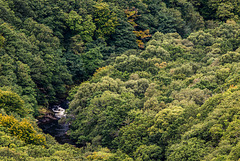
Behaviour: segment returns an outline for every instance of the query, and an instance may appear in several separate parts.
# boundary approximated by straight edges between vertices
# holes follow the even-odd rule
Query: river
[[[68,107],[68,102],[66,101],[61,104],[57,105],[53,105],[48,108],[54,112],[54,115],[46,114],[49,117],[41,118],[46,120],[39,120],[39,122],[38,126],[42,129],[44,133],[49,134],[54,137],[55,137],[56,141],[60,143],[61,144],[67,143],[70,144],[75,145],[74,141],[70,139],[70,138],[67,134],[68,129],[69,131],[69,124],[67,123],[61,123],[58,121],[62,118],[66,117],[65,111]]]

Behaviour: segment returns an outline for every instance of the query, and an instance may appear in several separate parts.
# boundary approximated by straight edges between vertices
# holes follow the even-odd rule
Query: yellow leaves
[[[225,22],[228,24],[236,25],[237,24],[236,21],[232,20],[234,19],[229,19]]]
[[[20,139],[24,141],[28,144],[44,145],[46,144],[46,140],[44,136],[40,134],[37,134],[37,133],[31,124],[25,119],[22,120],[24,121],[19,121],[12,116],[6,115],[7,116],[3,116],[1,113],[0,115],[0,125],[1,125],[8,128],[9,133],[10,133]]]
[[[142,39],[153,36],[149,34],[149,29],[148,29],[144,31],[133,31],[136,35],[136,36],[141,38]]]
[[[138,14],[138,10],[137,9],[133,7],[131,10],[129,8],[124,11],[125,15],[126,13],[127,18],[135,18],[135,19],[141,15],[136,15]]]
[[[138,45],[138,47],[143,49],[144,47],[144,42],[143,44],[142,40],[136,40],[136,41]]]
[[[182,107],[178,106],[173,106],[175,107],[169,108],[164,109],[157,114],[155,118],[155,125],[153,125],[161,130],[166,130],[170,127],[168,126],[173,123],[175,119],[177,119],[182,113],[184,109]]]
[[[138,38],[137,43],[139,47],[140,48],[144,48],[144,44],[142,40],[146,38],[153,36],[149,34],[149,29],[148,29],[144,31],[139,30],[141,31],[133,31],[134,33],[137,37]]]
[[[142,15],[138,15],[138,11],[137,9],[133,7],[134,8],[130,9],[129,8],[124,11],[124,12],[128,19],[128,22],[135,28],[139,25],[136,23],[135,22],[136,19],[140,16]],[[143,30],[138,31],[134,30],[136,31],[133,31],[136,36],[137,36],[138,40],[136,40],[136,41],[138,45],[138,47],[143,49],[144,48],[144,44],[142,40],[146,38],[153,36],[149,34],[149,29],[146,30],[142,31]]]
[[[118,22],[117,18],[116,13],[111,11],[108,4],[104,2],[97,2],[94,6],[94,16],[93,16],[95,24],[97,28],[96,30],[98,38],[99,37],[103,37],[103,39],[106,35],[110,35],[115,32],[115,28],[118,24]]]
[[[239,86],[231,85],[230,85],[229,89],[237,89],[238,87]]]
[[[57,156],[61,158],[63,158],[67,160],[67,158],[71,158],[72,157],[72,153],[71,155],[68,151],[64,150],[60,150],[58,151],[57,151],[52,154],[53,156]]]
[[[138,17],[141,15],[138,15],[138,10],[136,8],[132,8],[131,11],[129,8],[124,11],[124,12],[126,15],[128,19],[128,21],[133,27],[137,27],[138,25],[138,24],[134,22],[137,18]]]
[[[163,68],[167,67],[167,63],[165,62],[161,62],[163,63],[158,64],[160,63],[155,63],[154,65],[159,68]]]
[[[111,155],[112,157],[112,155],[109,150],[110,149],[104,148],[102,148],[101,151],[95,152],[94,151],[91,155],[87,156],[87,159],[90,160],[95,160],[93,161],[100,160],[107,160]]]
[[[2,48],[5,41],[5,39],[1,34],[0,36],[0,48]]]
[[[12,116],[7,116],[9,115],[3,116],[1,113],[0,116],[0,125],[1,125],[5,127],[9,128],[13,125],[16,124],[17,120]]]
[[[93,75],[94,76],[95,76],[103,70],[104,70],[108,67],[100,67],[100,69],[99,67]]]

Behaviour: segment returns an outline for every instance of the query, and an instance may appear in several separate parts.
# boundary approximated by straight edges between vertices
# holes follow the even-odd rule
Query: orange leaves
[[[139,48],[144,48],[144,44],[142,40],[136,40],[137,43]]]
[[[141,31],[133,31],[136,35],[136,36],[141,38],[142,39],[149,37],[151,37],[151,35],[149,33],[149,29],[148,29],[144,31],[139,30]]]
[[[106,69],[106,67],[101,67],[95,70],[97,71],[92,75],[95,76],[99,73],[101,73],[99,72]]]
[[[128,19],[128,21],[134,28],[138,26],[138,24],[134,22],[137,18],[138,17],[141,15],[138,15],[138,10],[136,8],[132,8],[131,11],[129,8],[124,11],[124,12],[126,15]]]
[[[146,38],[153,36],[149,34],[149,29],[148,29],[144,31],[139,30],[141,31],[133,31],[137,37],[138,38],[137,43],[139,47],[140,48],[144,48],[144,44],[142,40]]]
[[[153,36],[149,34],[149,29],[147,29],[143,31],[141,30],[137,31],[136,28],[139,25],[134,21],[140,16],[142,15],[138,15],[138,11],[137,9],[133,7],[134,8],[130,9],[129,8],[124,11],[128,19],[128,21],[135,29],[135,31],[133,31],[136,36],[138,40],[136,40],[136,41],[138,45],[138,47],[143,49],[144,47],[143,39]]]

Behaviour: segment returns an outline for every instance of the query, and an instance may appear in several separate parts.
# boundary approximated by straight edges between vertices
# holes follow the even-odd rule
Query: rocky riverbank
[[[67,134],[68,129],[69,131],[69,124],[64,122],[62,122],[58,121],[62,118],[66,117],[65,110],[67,106],[56,105],[52,105],[49,109],[44,109],[40,110],[40,116],[36,119],[38,119],[38,125],[43,131],[45,133],[49,134],[54,137],[58,142],[62,144],[67,143],[75,145],[74,144],[74,140],[73,142]]]

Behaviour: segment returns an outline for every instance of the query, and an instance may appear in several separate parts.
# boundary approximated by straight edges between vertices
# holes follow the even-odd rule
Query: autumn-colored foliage
[[[128,9],[130,8],[126,9],[125,12],[124,10],[126,17],[127,15],[128,21],[135,29],[135,31],[133,31],[137,38],[136,42],[137,42],[139,48],[143,49],[144,47],[144,45],[143,40],[149,37],[151,37],[151,35],[149,33],[149,29],[143,30],[145,31],[139,30],[138,30],[135,28],[139,25],[134,21],[140,16],[142,15],[138,15],[138,10],[136,8]]]
[[[202,161],[237,161],[240,157],[240,30],[240,0],[234,0],[58,0],[0,0],[0,156],[0,160],[78,160],[139,161]],[[70,103],[66,113],[66,122],[70,124],[67,134],[81,149],[68,144],[60,145],[49,135],[41,133],[36,124],[31,122],[39,115],[39,108],[55,104],[64,100],[67,96]]]
[[[139,30],[141,31],[133,31],[136,35],[138,39],[137,42],[139,48],[143,49],[144,47],[144,45],[143,40],[152,36],[152,35],[149,34],[149,29],[143,31]]]
[[[124,12],[126,15],[128,19],[128,21],[134,28],[138,26],[138,25],[135,21],[137,18],[138,17],[141,15],[138,15],[138,10],[135,8],[129,9],[129,8],[125,10],[124,11]]]
[[[46,144],[46,140],[44,136],[40,134],[37,134],[36,130],[33,127],[26,119],[24,119],[21,121],[19,121],[12,116],[7,115],[5,116],[1,114],[0,115],[0,125],[7,128],[9,133],[24,141],[27,144],[44,145]]]

